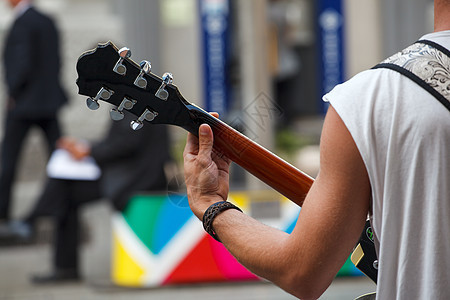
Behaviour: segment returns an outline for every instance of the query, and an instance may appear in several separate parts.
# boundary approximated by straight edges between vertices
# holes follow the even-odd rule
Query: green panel
[[[166,199],[166,195],[154,195],[150,196],[146,195],[138,195],[131,198],[126,208],[123,213],[125,219],[133,231],[146,246],[151,250],[153,249],[152,237],[152,233],[156,231],[157,219],[162,206],[163,206]]]

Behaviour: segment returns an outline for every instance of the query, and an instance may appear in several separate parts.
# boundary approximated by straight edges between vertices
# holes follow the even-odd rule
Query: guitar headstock
[[[172,74],[166,73],[161,77],[151,74],[151,63],[145,60],[138,64],[130,59],[131,51],[125,47],[119,50],[112,42],[99,44],[97,48],[84,53],[79,57],[76,68],[78,73],[77,84],[79,88],[79,94],[88,96],[87,106],[95,111],[99,106],[99,101],[105,101],[115,106],[110,110],[111,119],[120,121],[123,117],[123,111],[127,110],[137,116],[137,119],[130,124],[134,130],[140,129],[146,121],[156,124],[170,124],[180,126],[190,131],[195,131],[198,126],[191,117],[191,111],[201,110],[185,100],[176,86],[172,84]]]

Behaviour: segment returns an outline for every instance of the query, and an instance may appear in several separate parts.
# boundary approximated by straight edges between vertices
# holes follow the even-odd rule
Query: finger
[[[198,139],[194,134],[188,133],[187,138],[187,139],[183,155],[190,154],[195,154],[195,156],[198,152]]]
[[[206,164],[209,164],[211,160],[211,154],[213,146],[213,134],[211,129],[209,125],[205,124],[202,124],[199,129],[199,146],[198,155],[201,160]]]
[[[219,113],[215,112],[210,112],[210,114],[216,118],[219,118]]]

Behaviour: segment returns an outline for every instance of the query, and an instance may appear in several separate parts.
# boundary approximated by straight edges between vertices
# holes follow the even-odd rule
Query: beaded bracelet
[[[238,210],[241,212],[243,211],[238,207],[231,203],[227,201],[221,201],[213,204],[206,210],[203,216],[203,227],[206,232],[217,241],[221,242],[214,230],[212,224],[216,216],[220,214],[222,212],[229,209],[234,209]]]

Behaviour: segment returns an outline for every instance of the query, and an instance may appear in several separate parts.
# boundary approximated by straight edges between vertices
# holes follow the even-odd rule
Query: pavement
[[[117,299],[137,300],[144,299],[174,299],[183,298],[183,300],[200,299],[249,299],[296,299],[269,282],[244,282],[186,285],[167,286],[158,288],[136,289],[118,287],[111,284],[108,277],[104,274],[97,277],[93,274],[103,271],[108,268],[100,262],[96,261],[95,256],[99,257],[99,249],[92,249],[92,245],[84,245],[84,264],[88,259],[91,265],[87,269],[85,264],[83,281],[78,283],[70,283],[54,285],[36,286],[29,282],[29,276],[32,272],[41,271],[47,269],[50,256],[49,244],[40,244],[32,246],[10,247],[0,248],[0,300],[7,300],[61,300],[90,299],[96,300]],[[320,299],[353,299],[360,295],[375,289],[375,285],[363,276],[354,278],[337,278],[330,287]]]

